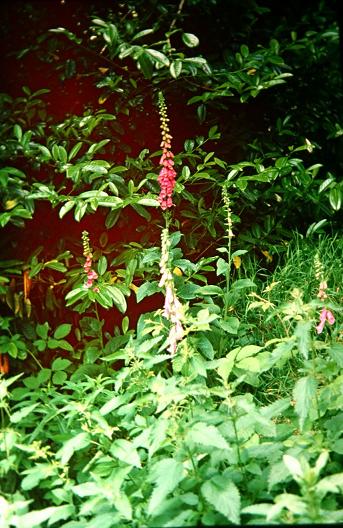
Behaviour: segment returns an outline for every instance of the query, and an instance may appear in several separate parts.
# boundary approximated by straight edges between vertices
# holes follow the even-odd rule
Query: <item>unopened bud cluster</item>
[[[227,237],[231,240],[234,236],[233,229],[232,213],[230,199],[227,189],[223,186],[222,194],[226,210],[227,215],[226,219],[227,231]]]
[[[160,124],[162,139],[160,146],[162,147],[162,155],[160,159],[160,164],[162,167],[158,177],[158,181],[160,188],[159,203],[163,211],[173,206],[172,196],[175,185],[175,181],[176,173],[174,169],[174,155],[171,150],[171,141],[172,137],[168,125],[169,119],[167,115],[167,107],[162,93],[160,91],[159,96],[159,111],[161,126]]]

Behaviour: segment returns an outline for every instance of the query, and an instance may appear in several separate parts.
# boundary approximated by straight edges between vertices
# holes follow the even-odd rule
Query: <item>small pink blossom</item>
[[[91,269],[87,274],[88,280],[94,280],[98,278],[98,274],[93,270]]]
[[[335,318],[331,311],[330,311],[325,308],[323,308],[320,314],[320,322],[317,326],[316,329],[318,334],[322,333],[323,330],[325,325],[326,321],[332,326],[335,322]]]

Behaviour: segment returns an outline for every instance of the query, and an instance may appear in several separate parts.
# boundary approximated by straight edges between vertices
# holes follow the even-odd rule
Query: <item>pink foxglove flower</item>
[[[174,167],[174,155],[171,150],[171,141],[172,137],[169,130],[167,113],[167,109],[163,95],[160,92],[159,97],[159,110],[162,133],[162,141],[160,146],[162,147],[162,155],[160,159],[160,165],[162,166],[158,177],[158,181],[160,188],[159,203],[163,211],[173,206],[172,195],[174,190],[176,174]]]
[[[325,308],[323,308],[320,314],[320,322],[317,326],[316,329],[318,334],[322,333],[323,330],[325,325],[326,321],[332,326],[335,322],[335,318],[331,311],[330,311]]]

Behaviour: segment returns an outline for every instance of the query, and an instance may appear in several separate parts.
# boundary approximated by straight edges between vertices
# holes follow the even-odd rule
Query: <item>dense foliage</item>
[[[343,520],[343,442],[342,241],[340,237],[342,193],[342,107],[338,25],[333,7],[322,1],[278,6],[267,0],[182,0],[178,3],[137,0],[133,3],[57,3],[52,13],[45,3],[25,1],[3,8],[4,64],[13,74],[3,81],[0,168],[2,251],[0,266],[1,329],[0,344],[0,523],[7,528],[62,526],[68,528],[215,526],[233,524],[335,523]]]

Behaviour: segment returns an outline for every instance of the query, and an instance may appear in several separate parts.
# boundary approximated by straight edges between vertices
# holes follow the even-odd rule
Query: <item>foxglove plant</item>
[[[182,322],[184,311],[183,307],[177,296],[170,264],[170,246],[169,231],[168,226],[162,230],[161,237],[161,253],[160,266],[161,278],[158,286],[165,289],[165,298],[164,302],[163,315],[171,324],[168,337],[168,345],[167,349],[172,356],[176,353],[178,342],[182,340],[184,333]],[[165,211],[173,206],[172,196],[175,185],[174,155],[171,150],[171,137],[168,123],[167,108],[163,94],[160,91],[158,100],[162,140],[161,144],[162,150],[162,155],[160,159],[161,170],[158,177],[158,181],[160,188],[159,202],[162,210]],[[166,222],[168,225],[168,219],[166,216]]]

